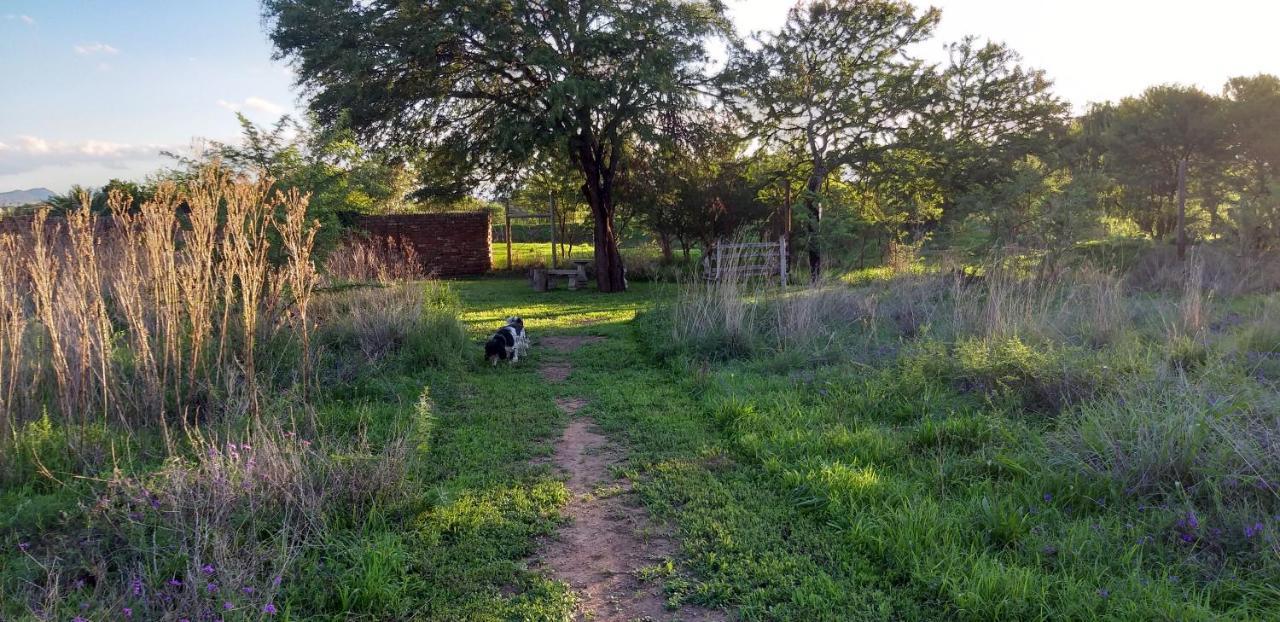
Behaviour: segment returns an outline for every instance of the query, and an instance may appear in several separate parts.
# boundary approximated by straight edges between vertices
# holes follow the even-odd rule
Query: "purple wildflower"
[[[1263,531],[1263,525],[1261,522],[1257,522],[1251,526],[1246,525],[1244,531],[1245,535],[1247,539],[1252,539]]]
[[[121,611],[123,616],[126,618],[131,618],[133,614],[132,608],[128,607],[123,607]]]
[[[242,586],[242,591],[246,594],[253,594],[255,590],[252,586],[244,586],[243,588]]]
[[[212,593],[218,591],[219,587],[217,583],[211,583],[207,584],[206,588],[208,592]]]
[[[140,578],[136,577],[131,580],[130,584],[132,592],[134,596],[141,596],[143,591],[143,584]]]
[[[1104,599],[1109,597],[1109,592],[1110,591],[1105,588],[1103,588],[1098,590],[1098,594],[1101,598],[1105,598]]]
[[[86,585],[86,581],[82,578],[77,578],[73,583],[73,587],[76,589],[83,589]]]
[[[1053,496],[1051,493],[1044,493],[1042,497],[1043,501],[1046,503],[1052,502]]]
[[[1190,543],[1194,541],[1194,536],[1188,533],[1183,533],[1180,537],[1184,543]]]
[[[273,615],[277,613],[277,609],[273,603],[267,603],[263,608],[263,612],[270,615]]]
[[[272,583],[273,587],[279,587],[282,581],[282,576],[278,575],[273,578]]]
[[[181,622],[191,622],[189,618],[182,618],[178,621]]]
[[[167,581],[167,584],[172,587],[180,587],[184,584],[181,580],[174,578]]]
[[[72,622],[89,622],[87,619],[81,616],[75,616],[77,617],[73,618]]]
[[[17,545],[20,551],[25,552],[29,550],[30,546],[30,542],[21,542]]]
[[[225,601],[223,606],[225,611],[226,610],[232,610],[234,607],[233,603],[229,601]]]
[[[1187,525],[1193,529],[1198,528],[1199,525],[1198,520],[1194,513],[1195,512],[1189,512],[1187,516]]]
[[[209,564],[205,564],[205,565],[201,567],[201,571],[205,574],[210,575],[214,573],[215,569],[213,565]]]

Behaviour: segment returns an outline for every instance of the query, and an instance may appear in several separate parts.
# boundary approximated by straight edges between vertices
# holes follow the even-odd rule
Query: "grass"
[[[278,431],[254,439],[272,443],[272,473],[289,474],[298,490],[320,474],[339,484],[309,512],[267,508],[270,519],[303,534],[281,548],[263,522],[225,528],[265,561],[256,566],[235,555],[218,562],[217,574],[237,569],[245,584],[270,593],[277,614],[264,614],[262,600],[236,591],[231,619],[564,620],[573,612],[573,591],[526,566],[538,545],[561,521],[569,491],[544,462],[567,419],[554,405],[556,397],[586,397],[583,412],[628,449],[625,470],[645,508],[680,542],[679,555],[640,572],[663,585],[669,604],[698,603],[746,620],[1217,620],[1266,620],[1280,607],[1275,399],[1276,378],[1259,362],[1275,352],[1273,296],[1191,298],[1184,292],[1135,291],[1103,273],[1056,281],[1046,290],[1010,275],[963,287],[913,272],[775,294],[764,290],[722,291],[712,307],[693,286],[637,283],[626,294],[604,295],[590,291],[534,293],[522,279],[478,278],[429,287],[419,314],[399,290],[354,290],[322,295],[313,302],[320,380],[308,435],[318,450],[294,450],[282,410],[265,406]],[[90,559],[55,579],[60,600],[48,605],[17,596],[50,579],[39,564],[86,534],[107,534],[139,553],[102,559],[145,561],[147,589],[176,598],[187,592],[165,585],[167,576],[207,586],[191,548],[169,547],[163,556],[138,538],[165,533],[152,522],[90,511],[105,482],[123,479],[103,473],[54,485],[33,474],[28,484],[0,491],[0,618],[116,619],[130,592],[78,580],[96,574]],[[495,368],[481,364],[479,342],[509,315],[522,315],[536,343],[526,363]],[[563,384],[547,384],[535,372],[547,353],[536,340],[553,333],[606,336],[572,354],[573,372]],[[125,464],[125,480],[143,485],[208,464],[136,461]],[[66,442],[57,425],[35,425],[21,434],[31,453]],[[112,516],[138,533],[83,530]],[[126,568],[105,571],[111,582],[129,581]],[[680,317],[699,308],[704,321]]]

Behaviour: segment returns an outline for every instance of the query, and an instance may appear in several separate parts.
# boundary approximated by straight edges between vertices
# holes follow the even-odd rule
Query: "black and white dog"
[[[520,356],[527,351],[529,343],[522,318],[516,317],[507,318],[507,324],[498,330],[485,344],[485,358],[495,366],[499,360],[508,360],[512,363],[518,362]]]

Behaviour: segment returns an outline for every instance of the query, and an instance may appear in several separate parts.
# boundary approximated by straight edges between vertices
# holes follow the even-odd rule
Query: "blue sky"
[[[184,150],[198,137],[227,140],[238,137],[234,109],[263,124],[299,107],[288,67],[271,60],[271,47],[263,31],[258,0],[0,0],[0,191],[41,186],[64,192],[72,183],[99,185],[113,177],[136,179],[168,162],[157,155],[161,149]],[[1047,70],[1059,93],[1081,110],[1088,102],[1121,98],[1156,83],[1187,82],[1217,93],[1227,77],[1265,72],[1280,74],[1280,39],[1273,31],[1280,18],[1280,2],[1264,0],[934,0],[944,15],[937,37],[919,52],[940,61],[942,43],[972,34],[1004,41],[1023,54],[1028,64]],[[734,20],[743,31],[773,28],[780,24],[792,0],[727,0]]]
[[[291,71],[271,59],[271,48],[262,28],[258,2],[245,0],[0,0],[0,144],[0,191],[41,185],[60,192],[73,183],[100,184],[112,176],[134,178],[166,162],[156,155],[160,149],[188,149],[194,136],[228,140],[239,135],[233,108],[263,123],[295,108]]]

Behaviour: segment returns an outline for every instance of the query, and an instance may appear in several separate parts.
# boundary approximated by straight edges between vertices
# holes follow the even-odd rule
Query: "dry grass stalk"
[[[353,236],[345,240],[327,256],[324,265],[324,273],[330,282],[376,282],[384,284],[427,278],[421,259],[413,246],[402,239],[392,237],[380,238],[369,238]]]
[[[119,192],[109,195],[110,230],[84,205],[55,221],[46,209],[35,215],[30,235],[10,234],[0,238],[0,430],[9,437],[19,422],[37,417],[49,406],[69,425],[86,426],[95,418],[112,417],[125,426],[160,422],[189,408],[205,409],[207,391],[223,385],[229,401],[244,396],[255,405],[258,391],[255,355],[261,333],[287,325],[300,332],[305,352],[310,346],[310,300],[317,278],[311,258],[318,223],[306,219],[308,196],[296,192],[276,194],[275,202],[266,200],[269,181],[233,179],[217,168],[209,168],[183,188],[171,183],[160,184],[154,198],[134,208],[132,198]],[[285,250],[283,265],[274,268],[269,259],[268,233],[278,230]],[[219,232],[219,215],[225,208],[228,219]],[[302,361],[304,383],[309,375],[309,359]],[[50,391],[19,390],[33,385]],[[235,365],[240,373],[227,373]]]
[[[164,413],[164,385],[162,381],[153,343],[155,334],[154,317],[156,310],[151,304],[150,274],[146,267],[141,215],[129,212],[132,198],[116,192],[109,197],[108,204],[111,210],[116,236],[116,260],[115,277],[110,286],[112,296],[118,311],[122,316],[135,375],[135,382],[140,384],[141,393],[129,396],[142,407],[157,413]]]
[[[11,439],[19,406],[15,399],[15,389],[19,384],[25,332],[28,321],[25,304],[27,278],[19,271],[24,253],[15,234],[0,235],[0,439]]]
[[[271,181],[264,179],[254,183],[242,180],[230,186],[226,197],[226,217],[222,248],[225,310],[234,306],[238,312],[240,345],[239,360],[246,381],[249,385],[253,408],[257,411],[257,374],[255,352],[257,340],[260,305],[268,292],[269,246],[267,236],[271,215],[265,200]],[[224,311],[224,342],[229,327],[227,315]]]
[[[177,209],[181,202],[176,184],[164,183],[159,186],[153,199],[140,205],[143,256],[150,296],[149,305],[155,316],[153,332],[158,338],[158,366],[161,386],[179,393],[183,363],[181,351],[184,326],[182,319],[177,269],[176,246],[178,229]]]
[[[48,208],[39,210],[33,219],[32,240],[32,255],[27,267],[31,282],[36,315],[42,326],[51,359],[51,368],[58,386],[61,411],[64,415],[75,412],[70,388],[69,367],[64,341],[66,336],[58,330],[60,310],[56,303],[55,290],[60,278],[62,266],[51,247],[50,228],[55,237],[61,232],[61,226],[47,226]]]
[[[309,314],[309,307],[313,291],[318,281],[318,275],[311,257],[319,224],[316,220],[307,221],[306,214],[310,194],[303,194],[294,188],[284,193],[277,193],[276,201],[283,207],[283,218],[275,223],[288,258],[282,275],[293,299],[292,305],[294,322],[301,338],[303,355],[301,374],[304,395],[311,378],[311,352]]]
[[[89,209],[90,197],[85,193],[81,195],[82,208],[67,214],[67,230],[71,254],[66,263],[68,279],[61,295],[70,295],[69,310],[75,325],[76,354],[74,374],[78,385],[76,400],[83,416],[87,419],[91,405],[106,417],[110,399],[109,392],[114,383],[111,377],[109,363],[112,329],[107,312],[97,249],[97,218]]]
[[[1182,297],[1179,303],[1179,315],[1182,330],[1184,335],[1199,335],[1203,333],[1206,323],[1204,292],[1204,261],[1200,254],[1193,249],[1185,269],[1185,278]]]
[[[225,171],[213,166],[204,168],[188,186],[186,197],[189,227],[183,234],[183,245],[177,266],[190,334],[187,391],[194,390],[197,382],[205,373],[203,366],[209,338],[212,332],[216,290],[215,257],[218,209],[222,203],[228,181]]]

